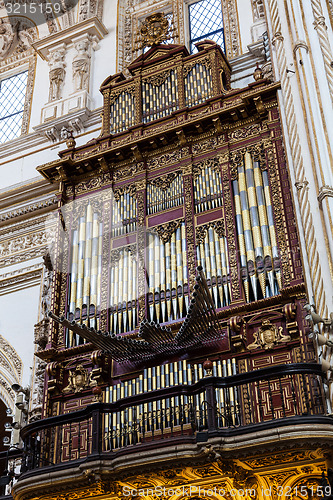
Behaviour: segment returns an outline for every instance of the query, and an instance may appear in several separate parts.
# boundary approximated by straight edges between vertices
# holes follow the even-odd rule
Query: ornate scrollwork
[[[193,222],[192,201],[192,175],[188,175],[184,177],[184,192],[185,198],[184,202],[185,206],[185,222],[187,247],[188,257],[188,264],[189,278],[190,286],[194,286],[195,282],[196,274],[196,258],[195,243]]]
[[[127,93],[133,96],[134,98],[135,86],[133,85],[130,86],[125,88],[123,88],[116,90],[112,90],[110,97],[109,103],[110,105],[114,103],[119,97],[122,93]]]
[[[121,256],[122,248],[118,248],[113,250],[112,250],[110,254],[110,265],[112,266],[116,266],[119,261]]]
[[[145,319],[145,288],[146,278],[144,269],[145,255],[145,192],[138,189],[137,198],[138,224],[138,232],[137,236],[138,246],[138,257],[140,265],[139,264],[138,281],[138,291],[139,299],[138,297],[139,311],[138,310],[139,323]]]
[[[132,177],[136,174],[141,173],[144,169],[144,164],[143,162],[139,162],[132,165],[126,165],[114,171],[113,178],[115,182],[116,182],[123,179],[128,177]]]
[[[270,320],[263,320],[262,325],[254,334],[254,342],[246,347],[250,350],[259,348],[270,349],[276,345],[280,343],[290,341],[291,337],[283,334],[283,327],[277,327],[270,322]]]
[[[72,392],[76,393],[81,391],[88,386],[89,380],[88,371],[84,368],[82,364],[78,364],[73,370],[70,370],[69,375],[68,384],[63,390],[64,393],[68,393]]]
[[[112,266],[116,266],[120,259],[122,252],[127,251],[129,252],[132,258],[136,260],[137,256],[137,248],[136,244],[135,244],[124,247],[122,247],[111,250],[110,255],[110,265]]]
[[[265,155],[262,143],[259,143],[252,146],[249,146],[245,149],[251,154],[253,161],[256,161],[260,163],[260,167],[262,170],[266,169]]]
[[[147,163],[148,170],[155,169],[153,168],[164,166],[181,161],[182,157],[182,151],[178,149],[177,150],[158,156],[155,157],[149,160]]]
[[[151,15],[146,18],[143,22],[140,29],[140,34],[137,41],[138,45],[138,48],[142,48],[151,46],[168,41],[172,38],[172,33],[170,28],[168,20],[162,11]]]
[[[215,157],[217,158],[212,158],[206,159],[203,161],[194,165],[193,166],[193,175],[194,179],[200,175],[201,175],[203,169],[207,168],[220,172],[219,165],[219,157]]]
[[[237,255],[234,232],[234,220],[232,212],[231,195],[229,187],[229,183],[227,174],[228,168],[228,163],[222,163],[221,166],[222,170],[223,186],[223,195],[225,212],[225,216],[227,232],[229,253],[230,279],[231,283],[232,295],[233,300],[240,298],[240,290],[238,273],[237,260],[236,255]]]
[[[170,75],[171,71],[172,70],[168,70],[163,72],[144,79],[143,82],[144,83],[149,83],[153,85],[154,86],[159,86],[163,84]]]
[[[103,245],[102,252],[103,257],[102,264],[102,268],[103,270],[101,278],[101,306],[100,323],[100,327],[102,331],[106,331],[107,325],[107,312],[108,308],[107,304],[108,292],[108,282],[109,278],[108,269],[109,264],[108,259],[108,254],[110,242],[110,232],[111,230],[110,225],[110,220],[107,216],[104,220],[103,234],[102,247]],[[104,205],[105,213],[110,213],[111,209],[111,204],[110,200],[107,200]]]
[[[135,197],[136,195],[136,190],[137,188],[135,184],[132,184],[124,187],[120,187],[114,190],[114,197],[116,201],[119,201],[121,196],[121,195],[126,194],[128,193],[130,196]]]
[[[154,185],[164,191],[168,189],[173,181],[175,180],[177,176],[181,174],[181,173],[180,169],[178,171],[166,174],[167,175],[157,177],[157,178],[150,180],[149,183]]]
[[[101,176],[97,177],[78,183],[75,187],[75,195],[79,195],[92,190],[98,189],[110,183],[111,181],[111,174],[112,173],[108,172]]]
[[[230,171],[231,179],[235,181],[238,177],[238,166],[243,163],[243,152],[239,150],[235,151],[230,154],[230,164],[229,162],[230,167]]]
[[[208,69],[212,68],[211,67],[211,59],[208,57],[206,57],[202,59],[198,61],[199,60],[196,60],[184,66],[183,73],[184,71],[184,77],[186,77],[196,64],[201,64],[207,68]]]
[[[203,243],[205,239],[207,232],[210,227],[214,228],[216,232],[219,237],[224,237],[225,235],[225,226],[224,222],[221,218],[220,220],[213,221],[208,223],[208,224],[201,225],[196,227],[196,243],[197,245]]]
[[[163,243],[167,243],[171,238],[172,235],[184,221],[183,219],[177,219],[179,220],[174,220],[161,225],[159,225],[153,228],[153,229],[159,236],[163,242]]]
[[[260,135],[261,129],[261,125],[259,124],[252,124],[246,127],[238,128],[230,133],[230,140],[232,141],[236,141],[254,136],[259,137]]]
[[[208,151],[212,151],[216,149],[218,145],[218,140],[215,136],[207,139],[206,140],[195,143],[192,146],[192,152],[194,155]]]
[[[283,281],[285,286],[290,284],[292,277],[292,271],[289,260],[289,255],[288,238],[285,231],[284,216],[283,218],[282,208],[283,204],[278,189],[272,189],[272,203],[274,211],[275,224],[277,229],[279,249],[280,251]],[[270,139],[264,139],[263,145],[266,156],[271,186],[276,186],[280,182],[277,171],[275,158],[274,145]]]

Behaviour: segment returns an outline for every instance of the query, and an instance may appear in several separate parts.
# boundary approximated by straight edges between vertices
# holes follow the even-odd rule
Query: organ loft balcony
[[[70,134],[67,148],[57,160],[37,168],[40,173],[58,188],[58,210],[50,224],[52,239],[49,258],[53,289],[42,344],[36,355],[46,363],[42,418],[25,426],[20,433],[23,445],[21,472],[13,490],[13,499],[94,498],[122,498],[123,488],[138,485],[184,485],[198,487],[208,480],[226,489],[228,499],[233,488],[254,487],[260,500],[268,497],[261,493],[269,484],[313,488],[329,486],[325,474],[332,464],[333,430],[328,391],[332,366],[321,365],[310,332],[329,343],[331,321],[314,316],[317,327],[309,323],[304,308],[307,296],[277,101],[278,82],[267,81],[257,68],[254,82],[241,89],[230,88],[231,67],[220,48],[211,40],[198,43],[198,53],[190,55],[184,46],[155,44],[129,66],[129,76],[118,74],[104,80],[101,89],[104,100],[101,135],[79,148]]]

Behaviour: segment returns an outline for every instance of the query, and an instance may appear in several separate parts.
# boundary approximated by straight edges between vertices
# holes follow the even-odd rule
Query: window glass
[[[203,0],[189,5],[190,51],[192,52],[196,51],[194,43],[204,39],[209,39],[214,41],[220,45],[224,52],[224,38],[222,13],[221,0]]]
[[[21,133],[24,107],[28,72],[26,71],[21,73],[0,81],[0,144],[18,137]]]

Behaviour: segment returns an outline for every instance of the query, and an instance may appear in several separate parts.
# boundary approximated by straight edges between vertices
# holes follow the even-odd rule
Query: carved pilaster
[[[178,89],[179,105],[179,109],[181,109],[185,107],[185,97],[184,80],[183,67],[181,63],[177,65],[176,69],[177,73]]]
[[[273,209],[278,242],[280,253],[280,260],[282,272],[283,283],[284,287],[290,284],[293,277],[293,272],[291,262],[290,249],[285,227],[285,218],[283,212],[283,202],[281,190],[281,184],[277,166],[277,162],[275,152],[275,147],[273,143],[270,139],[265,139],[263,142],[264,149],[266,154],[266,160],[268,167],[270,181]]]
[[[139,322],[145,319],[146,315],[146,271],[145,260],[146,238],[146,179],[141,179],[137,184],[137,230],[138,252],[138,312]]]
[[[89,91],[90,62],[91,56],[90,52],[91,48],[91,42],[87,36],[84,36],[79,39],[75,40],[74,45],[76,52],[72,64],[72,76],[74,88],[75,93],[77,91],[85,90]]]
[[[229,166],[229,156],[228,151],[219,156],[219,160],[222,177],[223,193],[224,207],[226,226],[226,235],[228,243],[228,249],[230,273],[231,291],[232,301],[241,299],[240,285],[238,268],[236,243],[237,236],[235,230],[234,218],[232,210],[231,193],[228,174]],[[236,175],[236,170],[234,169],[230,175]]]
[[[62,89],[66,73],[65,68],[66,67],[65,60],[66,49],[64,44],[62,44],[51,51],[48,56],[48,62],[50,70],[49,73],[49,80],[50,84],[49,91],[49,102],[53,101],[58,100],[62,97]]]
[[[111,118],[110,111],[110,89],[104,89],[102,93],[103,93],[103,102],[102,125],[102,135],[108,135],[110,132],[110,122]]]
[[[102,264],[101,289],[101,302],[100,306],[101,310],[100,315],[100,327],[99,327],[101,331],[108,331],[108,304],[107,300],[108,294],[109,270],[110,237],[111,233],[111,223],[110,219],[111,209],[111,200],[105,200],[103,206],[103,223]]]
[[[192,165],[186,165],[183,169],[183,184],[184,194],[185,216],[185,225],[187,245],[187,260],[188,265],[189,281],[190,289],[192,290],[195,284],[196,270],[196,255],[195,246],[194,223],[194,217],[192,201],[193,197]]]

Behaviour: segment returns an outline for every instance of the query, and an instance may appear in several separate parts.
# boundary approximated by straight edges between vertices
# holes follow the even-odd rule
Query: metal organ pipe
[[[170,184],[167,188],[163,189],[151,182],[147,186],[147,211],[148,215],[150,215],[160,211],[162,211],[179,206],[183,203],[183,188],[182,177],[180,173]]]
[[[230,276],[228,260],[227,243],[225,236],[219,236],[214,227],[208,227],[206,231],[204,239],[197,245],[197,257],[198,265],[202,266],[207,279],[209,286],[212,291],[215,307],[219,308],[229,304],[231,299],[230,280]]]
[[[111,254],[110,285],[110,330],[115,333],[123,333],[134,330],[137,322],[137,316],[136,312],[137,302],[137,285],[136,281],[137,273],[137,264],[135,252],[132,248],[125,247],[115,251]]]
[[[70,282],[68,303],[68,316],[71,320],[75,319],[89,326],[93,326],[98,328],[100,300],[100,288],[101,270],[102,248],[101,244],[102,238],[102,227],[99,222],[99,214],[93,211],[93,205],[88,203],[82,216],[78,218],[77,226],[73,228],[72,233],[70,273]],[[66,345],[69,347],[85,342],[80,336],[70,331],[66,332]]]
[[[184,306],[184,300],[185,288],[187,285],[187,262],[183,260],[186,255],[185,224],[182,222],[178,228],[172,233],[170,239],[165,242],[155,233],[148,233],[148,266],[149,274],[148,278],[149,282],[149,316],[150,320],[160,323],[183,317],[185,311]]]
[[[233,181],[233,186],[236,214],[236,222],[240,252],[240,259],[244,289],[247,302],[260,298],[259,293],[264,297],[275,295],[282,286],[281,272],[278,255],[276,236],[268,178],[268,173],[260,167],[260,162],[253,162],[250,153],[244,153],[244,165],[238,166],[238,179]]]

